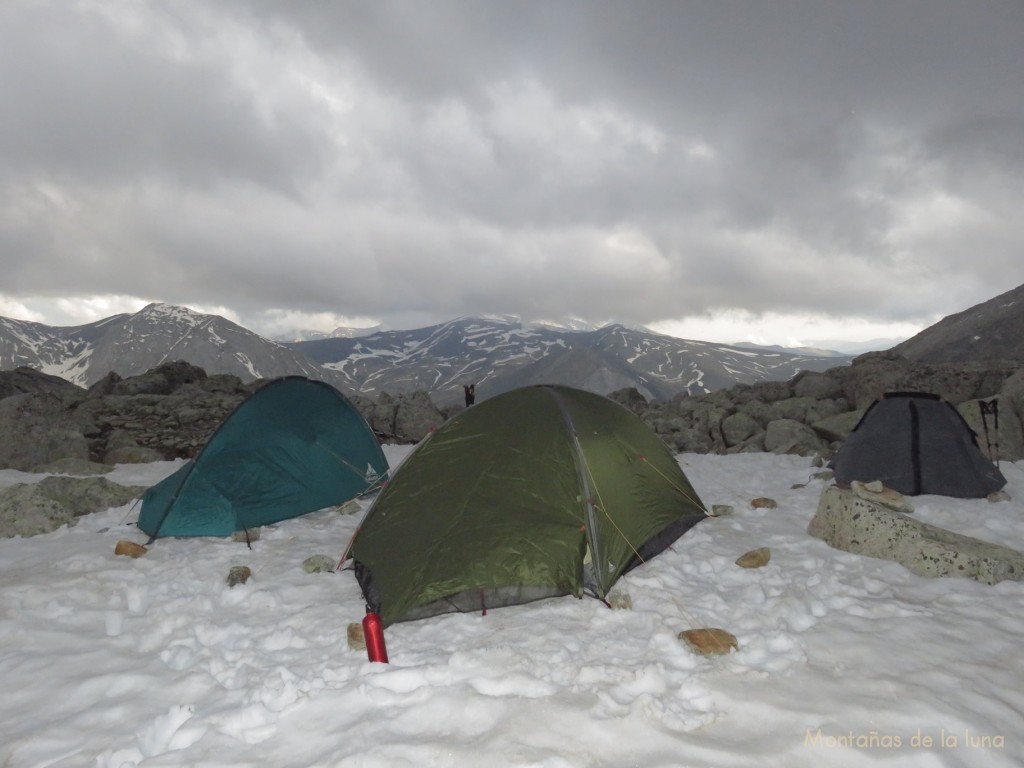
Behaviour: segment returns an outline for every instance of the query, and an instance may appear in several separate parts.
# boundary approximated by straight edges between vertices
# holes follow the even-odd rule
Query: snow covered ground
[[[596,600],[556,599],[474,615],[451,615],[392,626],[385,632],[391,664],[375,664],[347,646],[346,627],[362,618],[364,605],[351,572],[306,574],[301,563],[313,554],[341,555],[358,519],[323,511],[268,528],[251,547],[226,539],[161,539],[139,560],[113,554],[118,539],[144,542],[131,507],[114,508],[47,535],[0,541],[0,764],[8,768],[159,766],[489,766],[795,767],[808,766],[1017,766],[1024,763],[1024,584],[923,579],[890,562],[840,552],[805,534],[823,486],[807,459],[767,454],[712,456],[685,454],[678,458],[706,504],[734,504],[735,515],[703,521],[667,552],[626,576],[618,585],[632,600],[632,610],[611,610]],[[994,504],[929,496],[913,499],[918,518],[1024,550],[1024,462],[1002,465],[1013,501]],[[726,657],[699,658],[676,638],[681,629],[720,626],[737,636],[740,649]],[[110,479],[127,484],[154,484],[178,465],[119,466]],[[746,551],[763,545],[773,552],[768,566],[748,571],[733,564]],[[229,589],[225,577],[233,565],[250,566],[250,582]],[[753,509],[749,501],[763,495],[777,500],[778,509]],[[0,483],[23,482],[33,476],[0,471]],[[389,461],[398,462],[409,449],[388,447]]]

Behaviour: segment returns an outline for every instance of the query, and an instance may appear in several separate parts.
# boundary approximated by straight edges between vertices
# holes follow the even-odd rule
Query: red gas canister
[[[362,622],[367,653],[369,661],[387,663],[388,659],[381,620],[378,614],[368,611]]]

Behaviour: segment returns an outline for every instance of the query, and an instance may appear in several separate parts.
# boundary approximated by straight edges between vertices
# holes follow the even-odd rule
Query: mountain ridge
[[[1004,360],[1024,362],[1024,284],[962,311],[946,317],[907,340],[893,347],[892,352],[920,362],[943,363],[989,360]]]
[[[649,399],[664,400],[682,393],[702,394],[736,384],[791,377],[801,370],[823,370],[849,361],[851,356],[809,356],[771,350],[762,351],[711,342],[689,341],[615,324],[591,331],[560,331],[547,326],[500,319],[460,318],[426,328],[381,332],[355,338],[336,338],[286,344],[322,365],[340,373],[351,386],[368,395],[381,392],[404,393],[424,388],[441,403],[458,401],[464,384],[475,383],[480,396],[494,395],[523,385],[558,382],[604,393],[632,386]]]
[[[476,384],[478,400],[530,384],[557,383],[603,393],[632,387],[649,400],[668,400],[682,394],[697,396],[741,384],[790,379],[802,370],[822,371],[849,363],[856,356],[827,350],[734,345],[674,338],[642,328],[611,324],[595,329],[570,330],[545,323],[523,323],[515,317],[462,317],[432,326],[406,330],[366,329],[359,335],[284,342],[271,341],[220,316],[203,314],[176,305],[154,303],[133,314],[118,314],[90,324],[61,328],[0,317],[0,369],[31,368],[88,387],[113,372],[123,377],[138,375],[168,361],[183,360],[214,374],[232,374],[245,381],[297,374],[326,381],[346,394],[375,398],[426,391],[439,406],[461,403],[463,384]],[[884,352],[920,362],[954,362],[996,360],[1024,362],[1024,285],[950,316]]]
[[[345,393],[374,397],[425,390],[441,405],[460,402],[463,384],[476,383],[480,399],[533,383],[559,383],[603,393],[634,386],[648,399],[668,399],[681,393],[702,394],[739,383],[791,377],[802,369],[823,370],[850,358],[809,356],[681,339],[614,324],[590,331],[570,331],[543,324],[523,324],[512,318],[462,318],[419,329],[373,332],[367,335],[279,343],[264,338],[220,316],[202,314],[174,305],[154,303],[133,314],[118,314],[90,324],[62,328],[0,317],[0,370],[27,366],[87,387],[113,372],[123,377],[137,375],[165,362],[181,359],[214,374],[231,374],[245,381],[297,374],[326,381]]]

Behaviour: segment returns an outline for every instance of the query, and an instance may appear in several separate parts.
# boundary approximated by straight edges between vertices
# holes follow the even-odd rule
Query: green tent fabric
[[[375,435],[355,407],[331,385],[295,375],[270,381],[238,406],[224,421],[196,457],[143,494],[138,526],[153,539],[165,536],[227,536],[236,531],[261,526],[345,502],[377,488],[387,475],[387,463]]]
[[[604,599],[619,575],[657,554],[705,516],[705,508],[665,443],[632,412],[603,396],[562,386],[538,386],[514,390],[467,409],[417,446],[374,501],[348,549],[369,609],[379,614],[384,625],[451,611],[473,611],[558,595],[592,595]]]

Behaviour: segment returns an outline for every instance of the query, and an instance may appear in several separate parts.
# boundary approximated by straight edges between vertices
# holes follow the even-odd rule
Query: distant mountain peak
[[[526,325],[573,332],[590,332],[616,326],[643,333],[652,334],[656,332],[640,324],[612,319],[599,323],[588,321],[579,318],[572,317],[559,320],[549,319],[541,319],[532,321]]]
[[[478,322],[499,324],[519,327],[523,324],[520,317],[516,315],[500,314],[483,314],[481,315],[472,315],[460,316],[451,322],[468,322],[473,323]]]
[[[199,313],[186,307],[159,302],[155,302],[147,305],[133,315],[136,317],[146,317],[159,320],[164,318],[173,319],[204,319],[211,316]]]
[[[733,343],[733,347],[776,351],[799,355],[805,355],[817,357],[844,357],[849,355],[838,350],[805,346],[789,347],[777,345],[762,345],[744,341]]]
[[[163,303],[152,303],[133,314],[121,314],[87,325],[65,328],[36,325],[30,331],[0,322],[0,369],[28,366],[87,388],[113,371],[123,377],[138,375],[166,362],[182,360],[201,367],[209,374],[225,373],[238,376],[243,382],[297,374],[328,381],[340,388],[345,383],[334,373],[305,358],[299,352],[263,338],[220,316],[196,312],[187,308]]]

